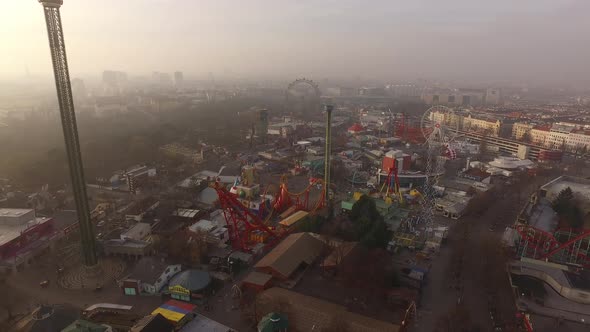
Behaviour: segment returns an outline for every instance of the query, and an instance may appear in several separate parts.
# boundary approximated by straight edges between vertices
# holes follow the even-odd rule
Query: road
[[[500,191],[491,202],[486,211],[481,216],[469,215],[465,216],[451,227],[449,237],[446,244],[441,249],[438,257],[433,260],[427,283],[423,290],[421,306],[418,311],[418,317],[415,325],[412,330],[418,332],[432,332],[441,318],[449,314],[451,310],[459,300],[468,310],[469,317],[473,326],[478,328],[482,331],[492,331],[492,322],[489,311],[488,296],[485,285],[484,266],[485,258],[481,244],[492,234],[498,238],[506,227],[512,224],[526,198],[536,189],[538,185],[546,180],[538,178],[525,184],[515,184],[524,186],[521,191],[511,187]],[[496,316],[499,321],[510,322],[516,311],[510,289],[503,289],[496,293],[495,301],[498,312]]]

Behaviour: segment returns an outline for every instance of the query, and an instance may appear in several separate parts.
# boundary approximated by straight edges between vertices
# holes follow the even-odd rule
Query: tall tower
[[[331,208],[331,203],[329,194],[331,177],[330,170],[331,162],[330,164],[331,152],[331,122],[333,107],[333,105],[325,105],[324,109],[326,114],[326,129],[325,148],[324,171],[325,201],[328,207]]]
[[[97,266],[96,244],[91,223],[80,149],[72,94],[66,55],[65,45],[59,8],[63,4],[63,0],[39,0],[43,7],[44,11],[53,66],[54,75],[65,143],[72,185],[80,228],[81,242],[84,266],[91,267]]]

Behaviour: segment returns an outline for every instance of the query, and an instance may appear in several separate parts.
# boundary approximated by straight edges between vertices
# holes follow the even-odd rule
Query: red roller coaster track
[[[520,237],[520,241],[518,245],[518,255],[536,259],[549,260],[561,263],[566,263],[579,264],[585,266],[590,267],[590,230],[560,229],[556,230],[553,234],[529,225],[519,225],[514,228],[518,233]]]
[[[321,180],[311,179],[308,187],[300,193],[290,193],[287,189],[286,178],[282,178],[280,188],[275,197],[271,208],[266,214],[266,219],[261,218],[265,213],[254,213],[246,207],[238,200],[236,195],[229,192],[224,186],[219,183],[215,183],[212,187],[216,190],[223,213],[228,227],[230,240],[234,249],[249,251],[252,232],[258,232],[263,233],[267,246],[271,246],[286,235],[291,230],[269,226],[272,217],[274,213],[283,211],[291,206],[295,206],[299,210],[304,210],[312,213],[316,211],[324,205],[323,195],[324,185],[318,201],[312,203],[310,200],[310,191],[314,186],[324,184]]]

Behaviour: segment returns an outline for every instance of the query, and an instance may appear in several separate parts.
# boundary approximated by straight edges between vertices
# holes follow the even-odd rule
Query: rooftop
[[[190,291],[199,291],[203,289],[209,285],[211,278],[209,272],[195,269],[189,269],[181,272],[177,274],[170,280],[169,284],[172,288],[172,286],[181,286],[186,289]]]
[[[136,264],[128,278],[129,279],[135,279],[145,283],[152,284],[159,278],[164,271],[169,265],[163,259],[159,259],[154,257],[143,257]]]
[[[309,233],[296,233],[290,235],[281,242],[255,265],[256,268],[270,268],[283,276],[287,279],[302,263],[311,264],[318,257],[324,245],[323,241],[315,237]]]
[[[151,225],[146,223],[141,223],[141,222],[136,224],[121,234],[121,239],[129,238],[132,239],[140,240],[147,236],[150,233],[151,229]]]
[[[153,315],[149,315],[144,317],[137,322],[130,330],[130,332],[168,332],[174,330],[174,326],[162,315],[158,313],[159,314]]]
[[[489,166],[505,169],[515,169],[523,167],[532,167],[535,163],[530,160],[526,159],[522,160],[518,158],[512,157],[501,156],[500,157],[496,157],[493,161],[489,162]]]
[[[63,332],[102,332],[107,331],[109,327],[108,326],[96,324],[85,320],[82,320],[78,319],[71,324],[65,328],[60,331]]]
[[[212,332],[223,332],[232,331],[231,328],[211,319],[199,314],[195,314],[197,315],[179,331],[182,332],[199,332],[203,331]]]
[[[152,315],[160,314],[170,321],[177,323],[183,319],[186,315],[194,311],[197,306],[189,303],[173,300],[169,300],[158,308],[153,311]]]
[[[291,215],[280,222],[281,225],[289,227],[290,226],[304,218],[308,216],[309,213],[305,211],[297,211]]]
[[[544,185],[540,189],[542,193],[544,193],[547,198],[551,200],[563,190],[570,187],[574,194],[578,198],[582,198],[590,202],[590,180],[582,178],[563,175],[551,181]]]
[[[199,214],[200,212],[200,210],[192,209],[187,209],[179,208],[173,212],[173,215],[176,216],[187,218],[193,218]]]
[[[250,273],[243,280],[242,282],[259,286],[263,286],[267,284],[272,278],[272,276],[271,275],[259,272],[254,271]]]
[[[11,241],[16,239],[22,235],[27,230],[32,228],[43,224],[53,219],[50,218],[41,217],[43,218],[37,218],[30,220],[24,224],[12,225],[4,225],[0,224],[0,246],[1,246]]]
[[[347,326],[347,331],[352,332],[396,332],[400,330],[400,326],[384,321],[378,320],[365,316],[350,312],[343,306],[280,288],[270,288],[260,294],[261,302],[261,313],[264,314],[272,311],[274,309],[264,306],[268,303],[272,303],[275,299],[282,299],[288,302],[289,306],[287,314],[289,321],[297,325],[298,329],[302,331],[322,330],[330,327],[336,319],[342,320]]]
[[[6,208],[0,208],[0,218],[5,217],[12,217],[16,218],[21,217],[34,210],[30,209],[26,209]]]
[[[193,232],[203,231],[206,232],[210,232],[216,228],[217,226],[214,222],[207,220],[202,219],[189,226],[189,230]]]

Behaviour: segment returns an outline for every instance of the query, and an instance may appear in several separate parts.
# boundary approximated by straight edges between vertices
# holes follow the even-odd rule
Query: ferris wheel
[[[460,117],[456,115],[452,109],[444,106],[439,105],[429,108],[423,115],[421,121],[421,130],[426,142],[426,179],[422,212],[419,221],[429,226],[433,223],[434,215],[436,192],[436,186],[440,177],[444,174],[444,167],[447,159],[453,159],[457,156],[450,144],[457,136],[459,131]]]
[[[423,135],[427,142],[437,142],[441,144],[450,142],[455,139],[458,134],[460,118],[452,109],[441,105],[437,105],[426,110],[421,119],[421,130]]]

